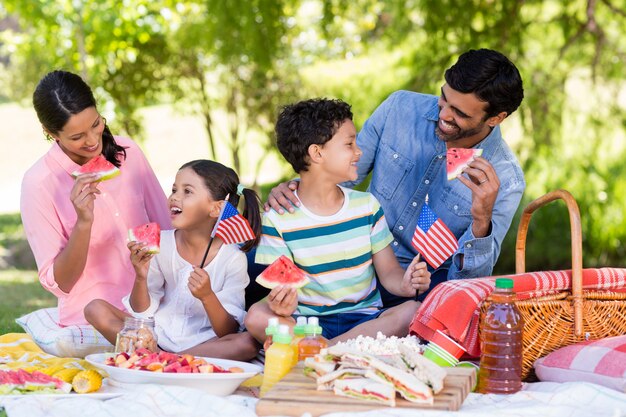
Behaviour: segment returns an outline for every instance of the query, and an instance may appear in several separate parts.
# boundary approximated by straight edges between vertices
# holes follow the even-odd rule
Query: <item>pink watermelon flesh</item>
[[[30,392],[48,388],[60,391],[58,392],[69,393],[71,390],[71,385],[57,378],[35,371],[31,373],[21,369],[15,370],[0,370],[0,385],[10,386],[19,392]]]
[[[447,162],[447,180],[453,180],[464,171],[467,166],[477,157],[481,155],[483,150],[479,149],[451,148],[447,150],[446,158]]]
[[[154,254],[159,253],[160,249],[160,228],[159,224],[155,223],[148,223],[129,230],[129,240],[144,243],[147,245],[147,253]]]
[[[97,157],[93,158],[89,161],[83,165],[77,170],[72,173],[73,176],[76,177],[82,174],[94,173],[98,173],[100,175],[97,181],[102,181],[110,179],[120,174],[120,170],[114,165],[105,159],[103,155],[98,155]]]
[[[256,282],[265,288],[272,289],[280,285],[283,285],[295,288],[300,288],[308,284],[310,280],[306,274],[293,263],[290,259],[283,255],[270,265],[256,278]]]

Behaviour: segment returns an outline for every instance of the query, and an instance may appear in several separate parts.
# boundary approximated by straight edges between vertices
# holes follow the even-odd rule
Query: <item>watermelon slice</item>
[[[300,288],[308,284],[310,280],[306,274],[293,263],[290,259],[283,255],[270,265],[256,278],[256,282],[265,288],[272,289],[280,285],[284,285],[295,288]]]
[[[76,177],[82,174],[94,173],[98,173],[99,177],[96,181],[102,181],[110,179],[115,177],[120,174],[120,170],[114,165],[105,159],[103,155],[99,155],[93,158],[83,165],[77,170],[72,173],[73,176]]]
[[[147,245],[147,253],[151,254],[155,254],[159,253],[160,249],[160,228],[159,223],[149,223],[130,229],[129,230],[129,240],[144,243]]]
[[[474,159],[482,154],[483,149],[463,148],[451,148],[447,150],[446,158],[447,162],[447,178],[449,181],[453,180],[465,170],[465,169]]]
[[[57,378],[50,376],[38,371],[30,372],[20,369],[15,370],[0,370],[0,395],[28,394],[33,392],[46,393],[69,393],[72,387],[71,385]]]

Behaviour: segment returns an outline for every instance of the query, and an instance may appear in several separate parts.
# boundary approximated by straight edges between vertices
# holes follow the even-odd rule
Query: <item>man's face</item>
[[[439,139],[447,143],[447,147],[470,147],[481,141],[490,133],[491,129],[495,124],[491,125],[492,118],[487,118],[486,109],[489,103],[479,100],[475,94],[471,93],[467,94],[461,93],[453,89],[446,83],[441,89],[441,95],[438,101],[439,113],[439,119],[436,129],[436,133]]]

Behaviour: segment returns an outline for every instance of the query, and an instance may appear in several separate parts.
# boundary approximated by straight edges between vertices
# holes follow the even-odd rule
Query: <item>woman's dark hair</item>
[[[97,108],[95,99],[91,89],[81,77],[71,72],[56,70],[45,75],[39,82],[33,94],[33,104],[39,120],[43,127],[51,133],[56,134],[62,130],[72,115],[77,114],[90,107]],[[106,124],[102,136],[103,148],[102,155],[110,162],[119,168],[126,155],[125,148],[117,144],[111,132]]]
[[[184,164],[178,169],[190,168],[198,175],[202,178],[213,199],[217,201],[225,199],[228,194],[230,194],[228,201],[236,208],[240,201],[240,197],[237,193],[239,182],[239,178],[234,170],[216,161],[204,160],[194,160]],[[243,217],[247,219],[255,235],[255,239],[247,242],[241,247],[242,251],[247,252],[257,245],[261,236],[261,215],[260,208],[261,202],[257,193],[253,189],[244,188],[242,193],[244,198],[244,209],[242,213]]]
[[[487,49],[470,50],[460,55],[456,63],[445,71],[445,80],[451,88],[464,94],[474,93],[479,99],[488,103],[486,118],[495,116],[503,111],[510,115],[518,108],[524,97],[522,80],[519,72],[515,65],[505,56],[499,52]]]
[[[292,166],[296,173],[308,170],[308,149],[310,145],[315,144],[322,145],[331,140],[346,119],[352,120],[353,116],[350,105],[340,100],[334,100],[322,98],[317,98],[298,102],[284,107],[278,117],[275,128],[277,146],[282,155]]]

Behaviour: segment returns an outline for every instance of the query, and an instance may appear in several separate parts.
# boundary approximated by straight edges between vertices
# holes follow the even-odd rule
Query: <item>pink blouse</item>
[[[131,291],[135,276],[127,247],[128,229],[149,222],[158,222],[163,229],[171,229],[171,222],[165,194],[147,160],[140,149],[130,138],[116,137],[116,142],[126,148],[127,159],[122,162],[120,175],[97,185],[102,194],[97,195],[94,207],[94,218],[86,264],[83,273],[68,294],[60,289],[55,281],[53,265],[56,257],[66,245],[78,217],[70,199],[70,192],[74,183],[71,173],[79,167],[56,144],[26,172],[22,181],[21,198],[21,215],[27,238],[37,263],[40,281],[43,287],[58,297],[59,320],[61,325],[86,324],[83,311],[86,304],[96,298],[103,299],[123,310],[122,298]]]

